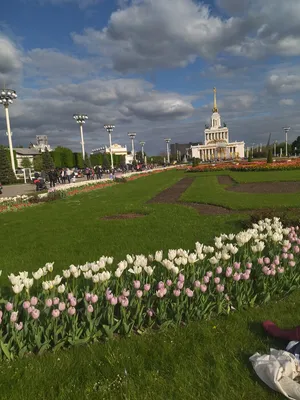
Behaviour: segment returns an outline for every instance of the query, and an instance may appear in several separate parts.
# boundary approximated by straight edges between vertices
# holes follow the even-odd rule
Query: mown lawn
[[[261,321],[268,318],[274,319],[283,326],[292,326],[300,323],[299,313],[300,299],[299,292],[278,303],[274,302],[265,307],[234,314],[227,318],[190,324],[186,327],[173,328],[124,339],[116,339],[107,343],[100,343],[18,360],[10,363],[0,362],[0,400],[87,400],[110,399],[115,400],[206,399],[210,400],[259,399],[264,400],[281,398],[260,383],[253,372],[248,359],[255,352],[268,352],[270,345],[283,348],[283,343],[273,341],[267,338],[260,326]],[[185,176],[182,172],[171,171],[143,178],[127,183],[38,206],[19,212],[0,215],[1,231],[0,243],[2,251],[2,284],[7,284],[7,273],[25,270],[35,270],[48,261],[55,261],[57,272],[72,263],[77,264],[98,259],[102,255],[112,255],[120,261],[127,253],[146,254],[158,249],[179,248],[193,249],[196,240],[209,243],[222,232],[237,232],[247,216],[242,214],[217,216],[203,216],[191,208],[179,205],[157,204],[146,204],[147,200]],[[213,197],[213,193],[232,204],[238,193],[226,192],[216,181],[216,176],[199,177],[187,194],[191,201],[200,201],[199,196]],[[102,221],[101,216],[140,211],[148,215],[139,219]],[[244,197],[234,204],[247,202],[248,194],[239,194]],[[266,201],[274,205],[274,195],[265,196]],[[252,198],[254,207],[261,204]],[[297,195],[287,195],[290,200]]]
[[[236,181],[240,183],[261,182],[265,182],[288,181],[295,181],[300,182],[300,170],[290,170],[288,171],[263,171],[255,172],[257,171],[251,172],[230,172],[230,176]],[[224,172],[223,170],[223,175],[225,175]]]
[[[300,193],[263,194],[251,193],[239,193],[226,190],[226,186],[218,184],[217,176],[204,176],[204,175],[197,178],[181,197],[181,200],[187,202],[196,202],[208,204],[218,205],[237,210],[247,210],[268,208],[299,207],[300,203]]]

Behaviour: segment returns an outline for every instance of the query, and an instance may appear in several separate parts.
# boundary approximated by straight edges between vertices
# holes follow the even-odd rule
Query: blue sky
[[[204,124],[210,120],[212,101],[212,87],[217,86],[219,108],[223,120],[228,124],[231,140],[243,140],[247,143],[266,143],[270,131],[274,140],[283,140],[282,126],[291,125],[290,140],[300,135],[300,118],[297,111],[300,87],[300,73],[298,69],[300,53],[300,2],[296,0],[264,0],[212,0],[202,3],[191,0],[13,0],[5,3],[0,24],[0,83],[8,85],[17,90],[20,97],[10,109],[14,144],[27,146],[38,134],[48,134],[51,146],[64,145],[80,151],[79,134],[72,118],[74,112],[84,112],[90,116],[85,128],[86,147],[89,151],[108,142],[102,124],[109,122],[115,123],[114,142],[128,144],[127,131],[137,131],[137,141],[144,140],[148,151],[154,154],[164,150],[164,136],[172,137],[172,142],[202,141]],[[4,112],[0,112],[0,132],[5,132]],[[6,136],[1,134],[0,143],[6,144]]]

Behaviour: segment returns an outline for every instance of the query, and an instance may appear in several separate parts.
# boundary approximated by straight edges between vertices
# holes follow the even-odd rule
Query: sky
[[[223,121],[229,127],[230,141],[243,140],[248,145],[266,143],[271,132],[273,140],[284,141],[283,126],[290,126],[289,141],[295,139],[300,133],[299,97],[300,93],[300,0],[206,0],[202,2],[190,0],[9,0],[2,5],[0,20],[0,86],[17,90],[18,98],[9,109],[14,146],[26,146],[35,141],[35,135],[47,134],[50,146],[64,146],[81,151],[79,128],[72,117],[74,113],[86,113],[89,118],[84,127],[85,146],[88,152],[108,143],[108,137],[103,125],[109,123],[114,124],[113,143],[131,145],[127,132],[137,132],[136,142],[145,141],[145,153],[158,154],[165,149],[164,137],[171,138],[173,144],[203,141],[204,125],[210,121],[213,103],[213,87],[217,88],[218,106]],[[0,144],[7,144],[4,108],[0,112]]]

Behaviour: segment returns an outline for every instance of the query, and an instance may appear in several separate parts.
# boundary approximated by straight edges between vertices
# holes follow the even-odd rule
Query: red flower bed
[[[237,171],[256,171],[279,170],[285,170],[300,169],[300,160],[296,160],[288,161],[279,161],[271,163],[267,163],[266,161],[257,161],[251,162],[243,161],[236,163],[229,163],[207,164],[202,164],[195,167],[190,167],[186,170],[189,172],[197,172],[220,171],[224,170]]]

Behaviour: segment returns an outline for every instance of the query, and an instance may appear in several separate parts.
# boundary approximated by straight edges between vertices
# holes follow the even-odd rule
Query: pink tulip
[[[282,251],[283,253],[287,253],[288,249],[285,245],[282,249]]]
[[[277,268],[276,267],[275,263],[271,263],[273,264],[270,264],[270,268],[273,269]]]
[[[94,310],[93,306],[90,304],[87,306],[87,311],[90,313],[92,313]]]
[[[114,306],[118,303],[118,301],[117,297],[112,297],[110,300],[110,304]]]
[[[247,262],[246,265],[246,266],[247,269],[251,269],[252,267],[252,263],[251,262]]]
[[[30,306],[30,302],[28,301],[24,301],[23,303],[23,307],[26,311]]]
[[[293,250],[297,255],[300,251],[300,250],[299,246],[294,246]]]
[[[65,302],[60,302],[58,306],[59,311],[61,311],[61,312],[65,310],[66,309],[66,305]]]
[[[144,286],[144,290],[147,292],[150,290],[151,286],[150,284],[145,284]]]
[[[289,260],[293,260],[294,258],[294,256],[291,252],[289,255],[288,253],[288,258]]]
[[[210,278],[214,275],[213,274],[212,271],[208,271],[206,274],[207,277]]]
[[[33,296],[30,301],[30,302],[32,306],[36,306],[38,302],[38,298],[34,296]]]
[[[160,281],[157,286],[157,287],[159,290],[164,288],[165,285],[164,282]]]
[[[155,314],[154,313],[153,310],[149,309],[147,311],[148,316],[151,317]]]
[[[13,310],[13,304],[9,302],[7,302],[5,306],[6,311],[10,311],[9,312]]]
[[[270,264],[270,258],[266,257],[264,258],[264,262],[266,265]]]
[[[249,280],[250,277],[249,274],[245,273],[243,274],[242,274],[241,278],[244,280]]]
[[[143,291],[141,290],[137,290],[136,295],[137,298],[141,298],[143,295]]]
[[[53,302],[52,303],[52,299],[51,298],[47,298],[49,299],[46,299],[45,303],[47,307],[51,307]]]
[[[19,322],[21,323],[15,323],[15,328],[17,331],[21,331],[23,328],[23,322]]]
[[[234,262],[234,264],[233,265],[235,270],[239,270],[241,265],[241,263],[239,262]]]
[[[77,305],[77,301],[75,297],[74,297],[70,299],[70,306],[75,307]]]
[[[169,288],[172,284],[172,282],[169,278],[166,282],[167,286],[169,286]]]
[[[89,293],[85,293],[85,300],[88,302],[90,302],[91,296],[91,294]]]
[[[262,269],[262,271],[265,275],[267,272],[268,270],[269,272],[269,268],[266,266],[265,265]]]
[[[193,297],[194,292],[190,289],[188,288],[187,287],[186,292],[186,293],[188,297]]]
[[[271,275],[274,276],[276,275],[276,270],[271,270]]]
[[[294,262],[296,261],[289,261],[289,263],[288,263],[290,267],[294,267],[296,263]]]
[[[216,274],[221,274],[222,272],[222,267],[220,266],[219,265],[216,269]]]
[[[202,283],[198,280],[197,279],[194,283],[194,287],[199,288],[200,288],[201,284]]]
[[[106,294],[105,295],[107,300],[110,301],[113,296],[112,292],[109,288],[106,290]],[[89,301],[91,300],[91,296],[90,294]]]
[[[27,310],[28,314],[31,314],[32,312],[35,308],[34,306],[30,306]]]
[[[67,294],[69,295],[67,297],[69,301],[74,297],[73,293],[72,292]]]
[[[180,282],[184,282],[185,280],[185,279],[184,275],[180,273],[178,277],[178,279]]]
[[[178,289],[174,289],[176,290],[173,290],[173,293],[175,297],[179,297],[181,293],[182,292]]]
[[[224,285],[218,285],[216,286],[217,292],[221,293],[224,292]]]
[[[282,274],[283,272],[284,274],[284,268],[282,267],[278,267],[278,270],[277,268],[278,273]]]
[[[227,276],[225,277],[230,277],[232,274],[232,268],[231,267],[227,267],[225,275]]]
[[[288,257],[287,253],[283,253],[282,256],[283,259],[287,259]]]
[[[68,314],[71,316],[75,315],[76,311],[75,307],[71,307],[69,308],[68,309]]]
[[[37,319],[38,319],[40,315],[40,311],[38,309],[34,309],[31,313],[31,317],[36,320]]]
[[[263,258],[258,258],[258,261],[257,259],[258,264],[262,265],[264,262]]]
[[[214,280],[215,284],[219,284],[220,283],[220,279],[221,278],[218,277],[214,278]]]
[[[280,260],[276,258],[275,260],[274,258],[274,263],[276,266],[280,265]]]
[[[18,317],[18,312],[14,312],[14,310],[11,314],[10,319],[11,322],[16,322]]]
[[[127,307],[129,305],[129,301],[127,297],[123,296],[121,300],[121,304],[123,307]]]
[[[93,304],[97,303],[98,299],[98,296],[96,294],[92,294],[91,297],[91,301]]]
[[[270,276],[271,274],[271,270],[268,270],[266,273],[267,276]]]
[[[122,291],[122,295],[125,297],[128,297],[130,295],[130,291],[125,289]]]
[[[235,273],[233,276],[234,281],[239,281],[241,279],[241,275],[239,273]]]
[[[177,288],[181,290],[183,288],[184,284],[183,282],[179,281],[177,283]]]
[[[54,297],[53,300],[53,305],[58,305],[60,301],[58,297]]]
[[[208,284],[210,280],[211,279],[207,276],[204,276],[203,278],[203,282],[206,284]]]
[[[205,293],[207,290],[207,286],[205,284],[201,284],[200,288],[201,292]]]
[[[135,280],[133,283],[135,289],[139,289],[141,285],[141,284],[139,280]]]
[[[224,294],[226,295],[224,297],[226,301],[230,301],[230,296],[229,298],[228,294]]]
[[[52,317],[54,318],[58,318],[60,314],[60,311],[58,309],[54,309],[53,311],[52,309]]]

